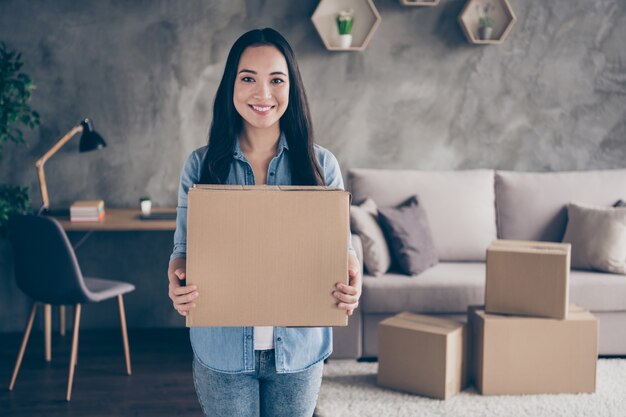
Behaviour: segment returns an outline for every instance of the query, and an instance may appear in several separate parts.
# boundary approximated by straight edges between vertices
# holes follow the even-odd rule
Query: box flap
[[[464,326],[463,323],[448,319],[424,315],[420,315],[407,312],[404,312],[390,318],[384,320],[379,324],[395,327],[422,331],[444,335],[448,334]]]
[[[224,184],[193,184],[189,191],[190,192],[207,191],[230,191],[234,190],[251,191],[302,191],[311,192],[315,191],[332,192],[340,192],[348,195],[348,205],[352,204],[352,197],[351,193],[341,188],[325,186],[309,186],[287,185],[246,185]]]
[[[231,191],[233,190],[256,191],[331,191],[348,192],[340,188],[325,186],[308,186],[286,185],[242,185],[220,184],[193,184],[191,188],[198,190],[227,190]]]
[[[470,311],[479,316],[482,320],[489,321],[514,320],[532,320],[543,321],[547,320],[558,321],[594,321],[598,319],[587,310],[575,304],[569,304],[567,318],[563,320],[550,318],[525,316],[490,313],[486,313],[482,307],[474,307],[476,306],[469,307]]]
[[[490,251],[513,252],[535,253],[558,254],[568,254],[571,250],[571,244],[569,243],[547,242],[537,241],[505,240],[494,240],[487,250]]]

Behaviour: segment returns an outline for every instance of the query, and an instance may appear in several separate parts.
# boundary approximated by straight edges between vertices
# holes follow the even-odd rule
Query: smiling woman
[[[201,183],[225,183],[231,168],[231,161],[238,142],[243,142],[243,146],[250,145],[252,135],[260,140],[256,142],[266,149],[270,143],[276,144],[280,133],[284,133],[289,149],[289,160],[294,162],[291,166],[292,184],[297,185],[324,185],[325,179],[315,155],[313,131],[307,98],[294,52],[284,37],[273,29],[248,31],[236,41],[228,55],[223,76],[215,97],[213,115],[208,144],[208,151],[203,157],[201,171]],[[263,109],[269,105],[276,108]],[[263,118],[266,110],[267,118]],[[256,112],[253,105],[258,107]]]
[[[223,76],[216,94],[208,145],[194,151],[188,158],[182,172],[178,199],[177,224],[168,273],[170,297],[176,310],[184,317],[195,307],[194,301],[201,296],[195,286],[181,286],[186,270],[187,193],[192,184],[297,185],[322,185],[344,188],[339,165],[331,152],[314,143],[310,115],[305,91],[293,51],[285,39],[275,30],[267,28],[248,32],[236,41],[228,56]],[[332,329],[327,327],[311,328],[259,326],[255,327],[191,327],[190,334],[194,355],[193,373],[197,395],[206,416],[280,416],[301,417],[312,416],[321,382],[323,361],[332,351]],[[361,291],[360,267],[353,250],[349,244],[349,285],[338,283],[333,293],[338,307],[350,315],[357,306]],[[247,253],[239,253],[232,256],[247,257]]]

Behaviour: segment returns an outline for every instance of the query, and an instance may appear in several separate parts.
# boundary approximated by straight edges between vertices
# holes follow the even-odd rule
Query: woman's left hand
[[[349,285],[342,283],[336,283],[336,289],[333,294],[339,301],[338,308],[347,310],[348,315],[351,316],[353,312],[358,306],[362,290],[362,279],[360,263],[356,257],[350,254],[349,256],[348,271]]]

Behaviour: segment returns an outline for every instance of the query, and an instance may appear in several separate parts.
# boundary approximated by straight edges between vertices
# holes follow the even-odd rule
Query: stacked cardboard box
[[[482,395],[569,393],[595,392],[598,323],[596,318],[586,310],[574,305],[570,305],[567,319],[563,320],[522,316],[509,316],[497,314],[488,314],[480,307],[469,307],[469,321],[473,334],[473,373],[475,386]]]
[[[489,313],[499,313],[565,319],[567,315],[569,293],[568,291],[571,245],[567,243],[536,242],[505,240],[498,240],[493,242],[487,250],[486,280],[485,293],[485,311]]]
[[[597,319],[586,310],[569,303],[568,288],[571,244],[517,241],[494,241],[487,251],[487,273],[485,291],[485,308],[470,307],[468,314],[473,337],[473,351],[474,379],[479,392],[484,395],[497,394],[526,394],[595,392],[598,327]]]

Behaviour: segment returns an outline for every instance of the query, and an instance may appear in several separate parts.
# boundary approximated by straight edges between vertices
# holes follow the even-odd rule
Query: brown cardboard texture
[[[378,384],[383,386],[424,396],[441,399],[448,399],[462,390],[468,383],[469,348],[466,326],[462,323],[447,319],[404,312],[380,322],[378,330]]]
[[[563,320],[529,317],[488,314],[481,307],[471,306],[468,312],[469,323],[471,328],[473,344],[473,378],[479,393],[484,395],[577,393],[594,393],[596,386],[596,366],[598,351],[598,321],[590,312],[575,305],[570,305],[567,319]]]
[[[187,317],[186,326],[347,326],[347,311],[336,308],[337,301],[332,294],[337,282],[348,283],[349,193],[336,188],[312,186],[252,186],[230,185],[195,185],[188,192],[188,206],[186,284],[198,286],[199,297],[194,301],[196,306]]]
[[[563,319],[566,318],[569,295],[569,281],[571,245],[567,243],[497,240],[492,243],[487,250],[486,282],[485,291],[485,310],[490,313],[522,315]]]

